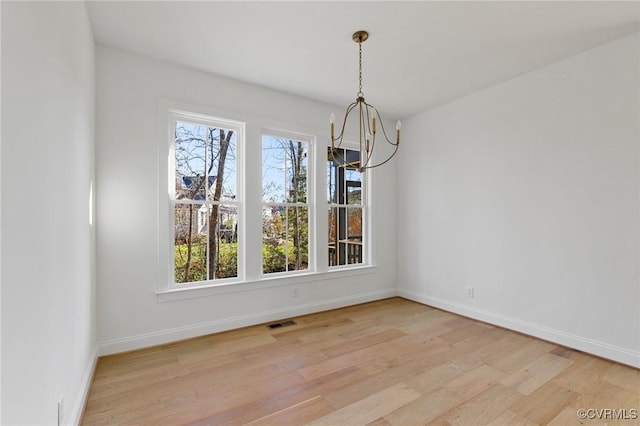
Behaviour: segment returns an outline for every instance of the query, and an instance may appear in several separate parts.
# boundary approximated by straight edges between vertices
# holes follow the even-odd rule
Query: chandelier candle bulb
[[[372,113],[372,132],[375,136],[376,132],[376,118],[377,112],[375,108],[373,108]]]
[[[366,140],[366,152],[369,153],[370,151],[370,146],[371,134],[367,133]]]
[[[332,112],[330,115],[330,119],[331,135],[332,142],[333,144],[334,136],[334,130],[335,116]]]

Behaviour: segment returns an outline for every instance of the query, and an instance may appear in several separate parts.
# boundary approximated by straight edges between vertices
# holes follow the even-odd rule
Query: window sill
[[[363,266],[334,269],[324,272],[313,272],[294,274],[293,275],[265,276],[257,280],[227,283],[216,284],[193,287],[178,288],[156,292],[158,302],[162,303],[197,298],[215,296],[234,293],[239,293],[259,290],[283,286],[295,285],[309,282],[340,279],[353,276],[373,274],[377,271],[377,267],[370,265]]]

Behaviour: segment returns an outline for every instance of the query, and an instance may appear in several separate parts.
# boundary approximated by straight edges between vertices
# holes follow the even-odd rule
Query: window
[[[360,157],[359,151],[340,148],[333,149],[329,148],[327,162],[328,199],[329,206],[328,211],[328,258],[329,266],[338,266],[365,263],[365,239],[363,222],[365,206],[363,180],[364,174],[359,171]]]
[[[242,124],[194,114],[174,113],[172,122],[173,142],[170,158],[172,165],[170,169],[170,193],[173,224],[173,269],[174,281],[177,286],[196,282],[238,278],[238,230],[241,225],[241,200],[238,182],[238,150],[242,135]]]
[[[160,190],[158,201],[162,212],[157,216],[161,229],[158,258],[161,279],[158,292],[162,299],[175,300],[199,294],[216,294],[233,290],[225,284],[239,284],[239,288],[262,281],[260,285],[269,286],[292,282],[314,281],[313,273],[364,274],[367,270],[346,272],[339,270],[369,265],[371,261],[367,190],[368,174],[359,171],[359,151],[351,146],[327,151],[318,148],[314,135],[265,128],[258,122],[242,122],[243,116],[230,115],[235,120],[215,117],[216,111],[202,107],[162,101],[159,110],[158,131],[167,138],[158,152],[168,166],[158,168],[159,178],[168,185]],[[328,189],[324,189],[324,178],[315,173],[324,173],[323,167],[327,167]],[[176,291],[199,288],[194,292]],[[328,204],[324,205],[325,190]]]
[[[262,232],[263,236],[262,253],[262,274],[293,271],[308,270],[310,266],[309,222],[311,216],[309,200],[309,166],[310,140],[303,140],[299,137],[291,137],[277,133],[262,135]]]

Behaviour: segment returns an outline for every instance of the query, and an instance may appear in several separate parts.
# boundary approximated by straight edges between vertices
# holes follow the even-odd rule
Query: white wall
[[[94,233],[89,225],[89,185],[93,174],[94,136],[94,42],[83,2],[3,2],[2,7],[2,225],[2,424],[56,425],[58,420],[58,398],[63,395],[63,424],[76,423],[79,419],[96,353],[95,279],[93,271]]]
[[[2,421],[2,348],[2,296],[2,245],[0,244],[0,424]],[[2,93],[2,33],[0,30],[0,176],[2,176],[2,159],[1,155],[2,149],[2,134],[1,130],[2,116],[1,103]],[[1,232],[2,214],[1,216],[2,208],[2,198],[1,183],[0,185],[0,243],[2,240]],[[2,2],[0,2],[0,25],[2,18]]]
[[[639,187],[639,45],[637,33],[410,118],[404,124],[405,136],[399,167],[399,265],[399,294],[410,298],[521,331],[640,367]],[[475,288],[475,298],[467,298],[466,287]]]
[[[166,166],[164,123],[159,126],[159,107],[165,101],[195,106],[222,117],[247,121],[247,181],[261,177],[259,129],[265,126],[317,135],[319,144],[326,143],[329,113],[341,111],[345,106],[331,106],[186,68],[99,46],[97,50],[97,133],[96,170],[99,196],[97,206],[97,229],[98,318],[101,353],[107,354],[319,310],[395,295],[395,206],[392,202],[395,188],[395,165],[390,165],[374,175],[374,201],[376,268],[363,275],[323,274],[297,279],[241,284],[210,290],[184,292],[177,296],[157,296],[156,291],[167,285],[166,264],[170,262],[168,240],[159,238],[159,233],[167,234],[168,207],[158,201],[159,191],[167,189]],[[247,210],[253,209],[260,200],[247,194]],[[260,224],[249,223],[247,233],[260,233]],[[326,232],[326,222],[319,218],[319,233]],[[325,173],[320,172],[317,189],[326,192],[321,186]],[[255,260],[260,254],[259,247],[248,254]],[[248,271],[249,279],[255,279],[256,271]],[[297,298],[293,294],[293,287],[299,290]],[[325,155],[321,148],[318,155]]]

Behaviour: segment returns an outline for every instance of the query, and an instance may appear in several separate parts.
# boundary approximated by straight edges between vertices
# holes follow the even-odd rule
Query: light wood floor
[[[530,425],[541,424],[564,425],[640,424],[640,401],[640,371],[635,369],[399,298],[395,298],[296,318],[297,325],[271,330],[261,325],[100,359],[83,419],[85,425],[147,424],[152,425],[198,424],[205,425],[390,425]],[[593,409],[587,414],[597,418],[597,410],[611,409],[609,413],[600,411],[600,419],[578,419],[578,409]],[[615,420],[618,415],[628,419]]]

